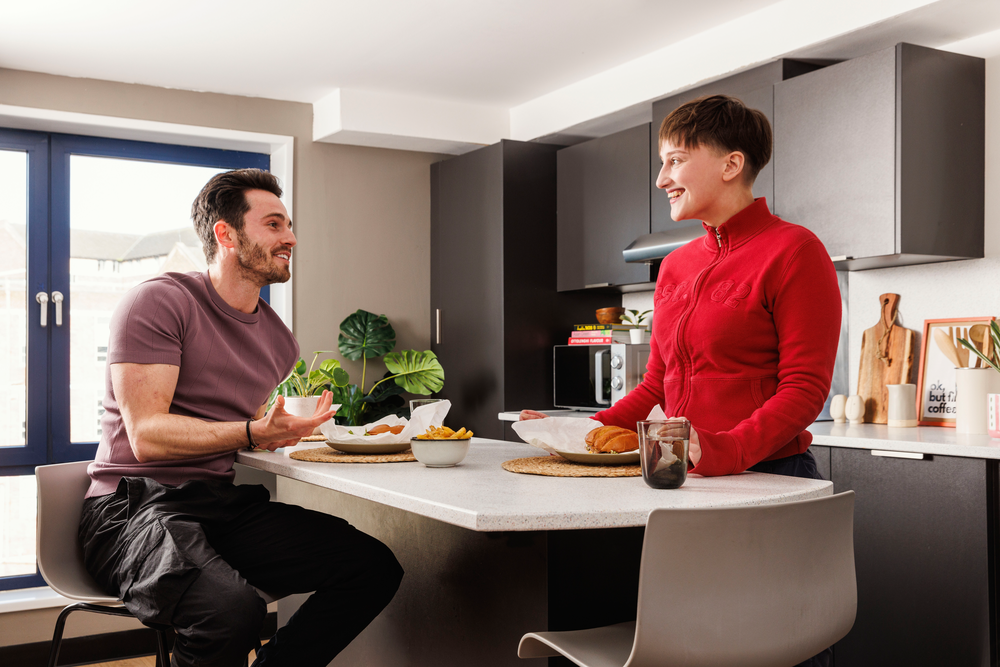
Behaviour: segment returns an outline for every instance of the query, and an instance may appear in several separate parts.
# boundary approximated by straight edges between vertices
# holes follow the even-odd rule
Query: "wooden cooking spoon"
[[[953,364],[957,368],[963,367],[959,358],[958,353],[950,337],[946,331],[941,328],[934,329],[934,339],[939,348],[944,354]]]
[[[978,350],[989,358],[987,345],[989,341],[989,329],[987,325],[977,324],[969,328],[969,341],[974,344]],[[984,362],[977,356],[975,360],[975,367],[985,367]]]

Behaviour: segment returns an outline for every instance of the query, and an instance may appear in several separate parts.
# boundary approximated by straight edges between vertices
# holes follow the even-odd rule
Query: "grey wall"
[[[294,227],[299,243],[294,255],[294,330],[304,353],[321,349],[336,349],[339,321],[358,308],[388,315],[398,334],[397,349],[429,349],[430,202],[429,165],[443,156],[431,154],[313,143],[311,105],[256,98],[192,92],[0,69],[0,104],[294,136]],[[0,646],[50,639],[56,610],[0,614]],[[70,621],[67,636],[123,629],[132,625],[104,616]],[[360,379],[360,365],[347,364],[353,378]]]

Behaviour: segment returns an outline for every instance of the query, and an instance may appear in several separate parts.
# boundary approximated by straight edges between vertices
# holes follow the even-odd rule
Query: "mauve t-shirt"
[[[254,415],[272,391],[289,373],[299,358],[299,347],[291,332],[267,303],[260,299],[255,313],[246,314],[231,307],[219,296],[206,273],[167,273],[146,281],[129,291],[116,308],[110,326],[102,434],[95,460],[88,468],[92,481],[86,497],[113,494],[122,476],[147,477],[166,485],[178,485],[191,479],[232,481],[235,452],[178,460],[139,463],[133,454],[112,387],[110,368],[113,363],[164,364],[179,366],[179,374],[169,413],[210,421],[245,421]]]

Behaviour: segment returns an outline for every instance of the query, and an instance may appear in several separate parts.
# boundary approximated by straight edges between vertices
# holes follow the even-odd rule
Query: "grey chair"
[[[133,617],[117,598],[106,594],[85,569],[82,550],[77,537],[84,498],[91,481],[87,472],[88,461],[36,466],[37,496],[37,511],[36,554],[39,571],[46,582],[54,591],[67,598],[80,601],[64,608],[57,618],[48,665],[55,667],[60,650],[65,623],[70,614],[79,610],[115,616]],[[157,642],[156,665],[166,667],[170,664],[165,631],[157,630],[156,634]],[[276,599],[258,589],[258,593],[268,604]]]
[[[855,622],[857,596],[853,543],[854,492],[850,491],[831,497],[773,505],[710,509],[664,509],[651,511],[645,532],[640,571],[637,619],[631,622],[587,630],[527,633],[521,638],[518,657],[531,658],[563,655],[582,667],[717,667],[725,665],[744,667],[793,667],[845,637]]]

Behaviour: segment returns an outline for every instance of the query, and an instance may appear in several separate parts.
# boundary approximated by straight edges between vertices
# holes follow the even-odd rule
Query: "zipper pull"
[[[721,239],[721,235],[718,230],[717,228],[713,228],[714,231],[717,239],[717,243],[720,250],[721,250],[722,246]]]

